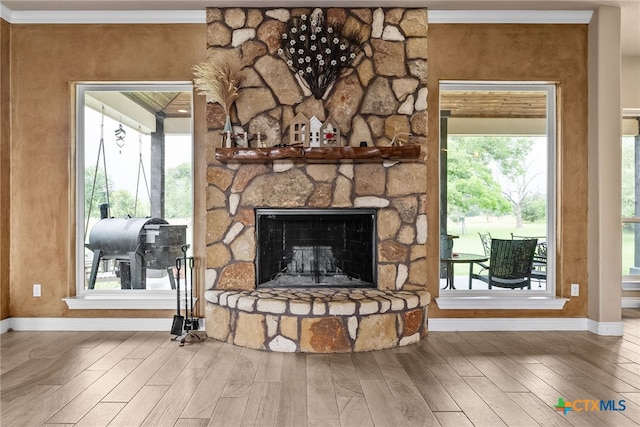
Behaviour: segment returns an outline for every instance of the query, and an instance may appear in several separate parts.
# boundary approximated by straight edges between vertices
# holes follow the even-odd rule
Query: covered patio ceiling
[[[85,101],[86,105],[97,111],[104,111],[105,115],[126,125],[143,133],[148,134],[155,131],[157,120],[163,120],[165,134],[190,134],[192,130],[192,91],[170,91],[162,90],[162,84],[156,88],[151,87],[147,90],[109,90],[87,91]]]
[[[546,118],[546,92],[533,92],[503,91],[499,92],[489,91],[445,91],[441,93],[440,109],[449,112],[449,117],[456,118]]]

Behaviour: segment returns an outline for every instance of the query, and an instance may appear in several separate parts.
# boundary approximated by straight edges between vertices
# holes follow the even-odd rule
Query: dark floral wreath
[[[321,99],[329,86],[350,66],[360,51],[364,40],[360,33],[355,29],[346,29],[343,24],[326,25],[321,9],[316,9],[310,16],[304,15],[294,17],[288,22],[286,32],[281,35],[281,46],[277,51],[285,60],[289,68],[300,77],[300,80],[304,83],[317,99]]]

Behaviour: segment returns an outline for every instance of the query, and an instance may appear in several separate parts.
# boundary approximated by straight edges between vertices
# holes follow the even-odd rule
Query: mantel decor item
[[[304,14],[297,17],[293,17],[288,21],[286,31],[282,34],[280,47],[278,51],[279,55],[284,58],[288,66],[310,90],[316,99],[322,99],[326,91],[345,70],[349,68],[361,50],[365,40],[357,28],[347,27],[340,23],[326,23],[322,10],[317,8],[308,16]]]
[[[310,147],[310,120],[306,116],[299,112],[293,119],[290,124],[290,129],[289,134],[290,140],[289,144],[292,146],[297,146]]]
[[[206,61],[198,64],[193,67],[194,77],[195,75],[194,83],[199,93],[207,96],[215,102],[219,103],[224,110],[226,115],[225,123],[223,131],[226,136],[225,141],[225,145],[230,143],[230,134],[233,132],[231,124],[231,108],[233,104],[237,99],[239,95],[239,90],[244,76],[242,71],[243,67],[242,61],[234,57],[227,57],[218,64]]]
[[[335,147],[341,147],[341,138],[340,131],[339,127],[337,123],[332,117],[328,117],[326,121],[322,125],[320,129],[320,146]]]

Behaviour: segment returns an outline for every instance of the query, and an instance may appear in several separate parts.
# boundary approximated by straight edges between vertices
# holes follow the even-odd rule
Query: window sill
[[[87,310],[94,309],[98,310],[107,309],[121,309],[162,310],[176,310],[177,301],[175,293],[171,292],[164,294],[137,294],[131,295],[117,294],[111,295],[102,293],[94,295],[81,295],[67,298],[63,298],[69,309],[74,310]],[[180,306],[183,310],[185,306],[185,297],[180,299]],[[194,305],[197,300],[194,296]]]
[[[569,299],[565,298],[551,297],[522,296],[508,297],[476,296],[442,296],[435,299],[437,304],[440,309],[514,309],[529,310],[533,309],[538,310],[561,310]]]

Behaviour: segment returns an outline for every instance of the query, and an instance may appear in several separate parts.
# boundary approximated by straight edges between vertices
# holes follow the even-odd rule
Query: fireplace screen
[[[319,286],[342,287],[375,287],[376,279],[376,210],[372,209],[256,209],[257,239],[257,283],[259,287],[287,286],[292,287]]]

